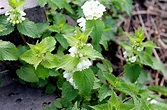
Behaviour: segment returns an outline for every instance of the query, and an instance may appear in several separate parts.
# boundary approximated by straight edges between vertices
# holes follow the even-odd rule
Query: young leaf
[[[94,106],[91,106],[91,108],[93,108],[95,110],[113,110],[113,108],[111,104],[107,103],[98,105]]]
[[[138,54],[140,59],[140,63],[144,65],[149,65],[147,66],[153,67],[153,62],[150,56],[145,52],[139,52]]]
[[[95,60],[97,58],[103,59],[103,57],[98,51],[94,50],[92,46],[84,45],[86,46],[82,46],[84,47],[80,50],[79,49],[79,53],[80,53],[87,56],[89,58],[93,60]]]
[[[140,74],[141,68],[139,64],[126,64],[124,68],[124,72],[125,74],[129,79],[133,84],[138,78]]]
[[[154,42],[148,41],[144,43],[143,42],[142,46],[145,47],[158,48],[156,45],[157,44],[152,43]]]
[[[92,70],[90,69],[86,69],[82,71],[79,71],[75,72],[73,76],[74,80],[75,83],[78,88],[78,89],[80,93],[81,94],[85,95],[89,95],[91,91],[93,88],[95,77]]]
[[[119,107],[121,103],[121,101],[114,91],[112,91],[112,94],[109,102],[113,107],[118,108],[119,108]]]
[[[48,52],[52,52],[55,48],[56,42],[54,38],[52,37],[47,37],[43,39],[40,43],[40,45],[45,47],[46,45],[46,51]]]
[[[36,76],[39,78],[41,78],[45,80],[45,79],[49,77],[49,70],[48,69],[43,67],[44,66],[39,65],[35,71]]]
[[[46,53],[45,56],[42,61],[41,64],[42,65],[47,68],[51,68],[50,69],[57,67],[59,63],[59,60],[57,56],[50,53]]]
[[[26,66],[22,66],[20,69],[19,68],[16,72],[19,77],[20,78],[25,81],[30,82],[38,82],[39,81],[35,73],[35,69],[30,65],[24,65]]]
[[[167,79],[167,69],[164,64],[160,61],[153,57],[151,58],[153,62],[153,69],[161,71],[165,78]]]
[[[161,86],[148,86],[148,88],[152,90],[160,93],[165,96],[167,96],[167,87]]]
[[[56,38],[59,43],[60,43],[63,48],[67,49],[69,45],[67,41],[62,34],[56,34],[55,38]]]
[[[27,51],[20,56],[20,58],[30,64],[33,64],[36,69],[37,67],[42,60],[43,59],[43,55],[33,54],[35,53],[31,50],[29,50]]]
[[[93,32],[92,30],[91,36],[93,40],[93,44],[95,45],[99,44],[101,39],[102,35],[103,32],[105,27],[103,21],[99,19],[97,20],[88,20],[86,23],[86,28],[89,29],[87,28],[92,28],[93,26]]]
[[[5,16],[0,16],[0,23],[3,28],[1,29],[0,30],[3,30],[2,32],[0,31],[0,36],[8,35],[9,34],[14,31],[14,26],[11,25],[13,24],[11,24],[7,21],[7,17]]]
[[[59,60],[59,64],[57,69],[62,68],[66,70],[73,70],[75,66],[79,63],[79,59],[76,58],[69,55],[65,55]]]
[[[40,32],[38,30],[37,26],[34,22],[27,20],[25,20],[25,21],[17,25],[17,28],[19,32],[29,37],[34,38],[39,38],[40,36]]]
[[[101,101],[107,97],[112,95],[112,90],[110,90],[108,85],[104,85],[100,88],[99,92],[99,96],[98,94],[99,101]]]
[[[18,51],[15,45],[9,42],[0,40],[0,60],[18,60]]]

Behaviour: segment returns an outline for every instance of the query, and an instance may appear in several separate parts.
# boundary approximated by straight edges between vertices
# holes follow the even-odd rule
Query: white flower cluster
[[[81,7],[86,18],[86,20],[91,20],[95,19],[95,20],[102,17],[104,11],[105,13],[106,10],[104,5],[102,5],[99,1],[89,0],[91,1],[86,1],[82,7]]]
[[[78,89],[78,88],[74,82],[73,79],[73,73],[77,71],[81,71],[88,68],[92,65],[92,62],[90,60],[80,53],[79,54],[78,47],[74,46],[72,47],[67,51],[69,51],[71,56],[74,57],[76,57],[80,59],[80,61],[77,65],[77,66],[73,68],[73,70],[69,72],[65,71],[63,73],[63,77],[67,79],[66,80],[75,88],[73,89]],[[89,46],[93,46],[91,44],[87,44]]]
[[[77,23],[80,23],[78,25],[80,26],[82,31],[85,31],[86,25],[86,20],[93,20],[94,18],[94,20],[98,19],[102,17],[104,11],[105,12],[106,11],[105,6],[100,3],[99,1],[89,0],[90,1],[86,1],[82,7],[81,7],[83,11],[85,17],[86,18],[82,17],[77,20]]]
[[[92,65],[92,62],[88,59],[84,59],[86,60],[81,60],[81,62],[79,62],[77,66],[77,70],[81,71],[85,69],[90,68],[88,67]]]
[[[124,50],[123,54],[127,61],[131,61],[129,62],[134,63],[136,61],[137,57],[129,52],[125,51]]]
[[[75,88],[73,89],[78,89],[78,88],[74,82],[73,79],[72,74],[74,74],[66,71],[63,72],[63,77],[67,79],[66,80]]]
[[[85,69],[90,68],[88,67],[92,65],[91,61],[87,58],[84,57],[84,54],[83,56],[80,52],[79,54],[78,47],[74,46],[72,47],[67,51],[69,51],[71,56],[74,57],[80,58],[80,62],[77,64],[76,71],[81,71]],[[92,45],[88,44],[86,44],[90,46]]]
[[[158,101],[154,99],[148,98],[147,97],[147,101],[150,101],[150,104],[158,104]]]
[[[82,17],[81,18],[77,20],[78,25],[80,26],[82,31],[85,31],[86,27],[86,19]]]
[[[12,9],[8,11],[5,13],[5,16],[8,16],[7,21],[8,21],[13,25],[21,23],[25,20],[25,17],[22,17],[26,15],[26,13],[20,10],[16,9]]]

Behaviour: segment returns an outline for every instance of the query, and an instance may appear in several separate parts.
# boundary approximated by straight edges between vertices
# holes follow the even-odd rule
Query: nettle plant
[[[127,34],[129,41],[125,42],[121,41],[120,44],[125,50],[123,54],[126,60],[126,65],[125,63],[123,74],[117,77],[111,73],[113,72],[111,62],[106,59],[102,55],[102,49],[108,50],[108,42],[111,40],[115,41],[116,28],[117,20],[123,17],[117,11],[125,12],[130,16],[132,9],[132,0],[89,0],[90,1],[82,0],[38,0],[39,5],[43,7],[47,6],[47,10],[45,10],[47,19],[46,23],[34,23],[24,16],[26,15],[23,8],[24,0],[8,0],[11,10],[7,11],[5,15],[0,17],[0,36],[6,36],[15,30],[19,32],[24,44],[16,46],[11,42],[0,40],[0,61],[13,61],[17,60],[21,63],[20,67],[16,71],[16,73],[19,78],[21,83],[26,84],[30,84],[32,86],[45,88],[45,93],[49,94],[50,93],[57,92],[59,96],[52,105],[45,107],[46,110],[58,109],[77,110],[87,110],[91,109],[100,110],[110,110],[114,109],[119,110],[165,110],[167,107],[164,100],[157,95],[154,91],[161,93],[163,96],[167,96],[166,89],[165,87],[155,86],[146,86],[144,83],[148,80],[149,76],[144,69],[144,66],[148,66],[163,73],[164,77],[166,77],[166,69],[161,62],[157,61],[152,55],[152,48],[158,48],[155,44],[149,41],[143,42],[145,38],[142,28],[138,30],[136,30],[134,35]],[[67,16],[77,22],[78,26],[69,25],[66,21]],[[27,41],[25,39],[33,39],[33,42]],[[113,14],[110,14],[111,10]]]

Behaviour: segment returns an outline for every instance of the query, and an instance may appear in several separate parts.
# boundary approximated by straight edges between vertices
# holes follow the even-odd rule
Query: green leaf
[[[83,47],[83,48],[79,50],[79,54],[80,53],[87,56],[89,58],[93,60],[95,60],[97,58],[103,59],[103,57],[99,52],[92,48],[94,47],[86,45],[84,46]]]
[[[125,50],[132,50],[132,48],[131,44],[130,44],[126,42],[123,41],[119,43],[124,49],[125,47]]]
[[[119,108],[119,107],[121,103],[121,101],[114,91],[112,91],[112,93],[109,103],[115,108]]]
[[[39,78],[41,78],[45,80],[45,79],[49,77],[49,70],[40,65],[39,65],[35,71],[36,76]]]
[[[3,31],[8,29],[6,28],[2,25],[0,25],[0,32],[4,32]]]
[[[47,0],[38,0],[38,4],[42,7],[43,7],[47,4]]]
[[[55,48],[56,42],[54,38],[52,37],[47,37],[43,39],[40,43],[41,46],[46,46],[46,51],[48,52],[52,52]]]
[[[160,93],[165,96],[167,96],[167,87],[163,86],[148,86],[148,88],[152,90]]]
[[[49,69],[57,67],[59,63],[59,60],[57,56],[50,53],[46,53],[46,54],[41,63],[41,65],[42,65],[47,68],[51,68]]]
[[[56,38],[59,43],[60,43],[63,48],[67,49],[69,45],[67,41],[62,34],[56,34],[55,38]]]
[[[43,55],[34,54],[32,50],[29,50],[27,51],[20,56],[20,58],[30,64],[33,64],[36,69],[37,67],[42,60],[43,56]]]
[[[18,0],[20,1],[16,0],[8,0],[9,5],[13,8],[17,8],[25,2],[25,0]]]
[[[106,98],[106,97],[111,96],[112,92],[112,90],[110,90],[108,85],[104,85],[100,88],[99,92],[99,96],[98,94],[99,101],[101,101]]]
[[[116,77],[112,74],[107,72],[103,72],[103,75],[109,83],[113,86],[115,86],[116,80],[117,80]]]
[[[37,26],[34,22],[27,20],[25,20],[25,21],[17,25],[17,28],[19,32],[29,37],[34,38],[40,38],[41,33],[39,31]]]
[[[141,68],[139,64],[126,64],[124,68],[124,72],[125,74],[129,79],[133,84],[138,78],[140,74]]]
[[[165,78],[167,79],[167,69],[164,64],[160,61],[153,57],[151,58],[153,62],[153,69],[161,71]]]
[[[4,36],[9,34],[14,31],[14,26],[13,26],[7,21],[7,17],[5,16],[0,16],[0,23],[3,28],[1,29],[0,30],[2,30],[4,31],[0,31],[0,36]]]
[[[39,81],[35,73],[35,69],[30,65],[24,65],[26,66],[22,66],[20,69],[19,68],[16,72],[19,77],[20,78],[25,81],[30,82],[38,82]]]
[[[93,108],[95,110],[113,110],[112,104],[111,106],[109,103],[105,103],[107,104],[102,104],[94,106],[91,106],[91,108]]]
[[[74,46],[80,41],[78,39],[72,36],[65,36],[65,38],[69,44],[70,46]]]
[[[49,72],[49,76],[53,76],[54,77],[60,75],[60,74],[57,70],[53,69],[50,69]]]
[[[94,83],[95,79],[95,77],[92,70],[90,69],[86,69],[82,71],[79,71],[75,72],[73,76],[74,80],[75,83],[78,88],[78,89],[80,93],[81,94],[86,95],[90,94],[90,93],[93,88]]]
[[[66,81],[66,82],[63,83],[62,90],[62,101],[67,101],[68,102],[69,101],[70,102],[77,97],[78,93],[77,95],[77,90],[73,88],[73,85],[72,87],[70,83]]]
[[[36,23],[37,29],[38,27],[39,36],[43,36],[42,35],[49,27],[49,23],[47,22],[45,23]]]
[[[18,60],[18,51],[15,45],[9,42],[0,40],[0,60]]]
[[[138,52],[139,57],[140,59],[140,63],[144,65],[149,65],[147,66],[153,67],[153,62],[150,56],[145,52]]]
[[[54,85],[49,83],[46,88],[45,90],[45,94],[51,94],[56,90],[56,86],[54,86]]]
[[[92,28],[93,26],[93,30],[91,34],[92,40],[93,40],[93,44],[95,45],[99,44],[103,33],[105,27],[103,21],[99,19],[97,20],[88,20],[86,23],[86,28],[89,29],[87,28]]]
[[[64,55],[60,60],[59,64],[57,68],[57,69],[62,68],[66,70],[73,70],[75,66],[79,63],[79,59],[78,59],[75,57],[73,57],[69,55]]]
[[[125,12],[130,16],[132,12],[132,0],[111,0],[118,9],[124,12]]]
[[[148,41],[144,43],[143,42],[142,46],[145,47],[158,48],[156,45],[157,44],[152,43],[154,42]]]
[[[74,13],[71,7],[67,2],[66,0],[50,0],[48,1],[51,5],[52,3],[52,7],[57,7],[61,9],[62,8],[64,8],[72,14]]]

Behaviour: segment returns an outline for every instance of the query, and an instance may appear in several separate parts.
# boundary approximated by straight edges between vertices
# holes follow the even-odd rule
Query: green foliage
[[[76,84],[78,88],[80,94],[87,95],[89,95],[91,91],[93,88],[95,77],[92,70],[90,69],[85,69],[87,70],[79,71],[75,72],[73,78],[74,76],[74,81]]]
[[[16,72],[19,77],[20,78],[25,81],[30,82],[38,82],[39,80],[36,75],[35,73],[35,69],[30,65],[24,65],[26,66],[22,66],[20,69],[19,68]]]
[[[111,0],[114,5],[120,10],[124,12],[125,12],[130,16],[132,12],[132,2],[134,1],[130,0]]]
[[[30,64],[33,64],[36,69],[37,67],[41,62],[41,66],[42,65],[47,68],[53,68],[57,66],[58,64],[58,58],[54,55],[50,53],[54,50],[56,42],[53,37],[48,37],[44,39],[39,43],[37,41],[36,45],[29,44],[30,50],[27,51],[20,56],[20,58]]]
[[[7,29],[8,28],[6,28],[2,25],[0,25],[0,32],[2,32]]]
[[[40,33],[37,26],[34,22],[27,20],[26,20],[22,23],[17,25],[17,27],[18,31],[24,35],[28,36],[32,38],[39,38],[40,37]]]
[[[165,96],[167,96],[167,88],[163,86],[164,87],[160,86],[149,86],[148,88],[152,90],[160,93]]]
[[[18,60],[18,51],[15,45],[9,42],[0,40],[0,60]]]
[[[7,18],[6,16],[0,16],[0,24],[2,28],[1,29],[0,36],[4,36],[9,34],[14,31],[14,27],[10,24],[8,23]]]
[[[13,8],[17,8],[25,2],[25,0],[8,0],[9,5]]]
[[[140,74],[141,68],[139,64],[126,64],[124,68],[124,72],[127,77],[128,77],[130,81],[134,83],[138,78]]]
[[[106,11],[102,17],[95,20],[86,20],[85,24],[83,23],[76,25],[76,20],[81,17],[83,17],[83,13],[82,6],[86,0],[38,0],[39,5],[42,7],[47,6],[46,15],[47,21],[44,23],[35,23],[26,19],[16,25],[11,25],[5,16],[0,16],[0,36],[4,36],[9,34],[14,31],[14,27],[19,32],[25,44],[20,45],[16,47],[15,45],[9,42],[0,40],[0,60],[18,60],[22,63],[16,71],[16,73],[23,83],[29,82],[31,86],[36,87],[45,88],[45,94],[57,93],[61,95],[53,104],[46,107],[45,110],[57,110],[61,109],[68,110],[89,110],[93,109],[98,110],[159,110],[166,110],[167,106],[164,100],[157,95],[157,93],[167,96],[166,91],[166,87],[154,86],[146,86],[145,82],[151,79],[143,67],[148,66],[156,70],[161,71],[166,79],[166,67],[159,61],[152,57],[152,48],[159,48],[151,41],[145,41],[143,29],[135,30],[134,35],[126,34],[129,39],[127,42],[123,41],[122,42],[116,41],[126,50],[123,54],[127,63],[123,66],[118,68],[119,70],[112,70],[112,63],[108,60],[108,55],[103,54],[112,51],[112,47],[108,47],[110,43],[115,42],[117,33],[118,32],[117,25],[122,13],[125,12],[130,16],[132,11],[132,0],[98,0],[106,7]],[[18,9],[23,12],[23,6],[24,0],[7,0],[12,9]],[[86,30],[82,30],[80,25],[86,26]],[[125,74],[114,75],[116,72],[121,72]],[[69,22],[74,22],[71,27]],[[23,35],[27,36],[25,39]]]
[[[90,20],[86,22],[86,27],[88,28],[92,28],[93,26],[93,31],[92,31],[91,35],[93,42],[94,45],[98,45],[101,39],[102,34],[104,30],[105,26],[102,20],[98,19],[99,20]]]

